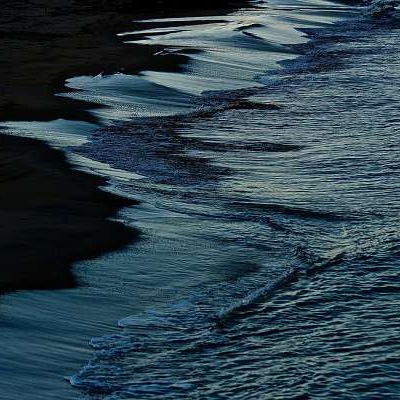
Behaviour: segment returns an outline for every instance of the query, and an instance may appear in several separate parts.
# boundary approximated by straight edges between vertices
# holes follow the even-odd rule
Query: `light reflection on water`
[[[312,43],[295,48],[305,54],[272,79],[268,77],[266,88],[253,88],[247,91],[219,92],[208,104],[225,104],[203,114],[164,119],[154,132],[154,120],[147,119],[108,129],[100,141],[109,154],[127,148],[134,154],[132,165],[123,157],[113,164],[145,172],[148,179],[135,186],[146,202],[157,201],[163,208],[190,216],[215,244],[225,243],[225,254],[235,254],[228,269],[239,272],[218,282],[206,282],[181,300],[157,311],[149,311],[123,319],[119,325],[125,329],[114,335],[97,338],[93,343],[95,358],[70,382],[92,398],[239,398],[372,398],[383,395],[396,399],[398,391],[396,379],[398,346],[393,340],[396,334],[398,297],[396,263],[399,239],[397,112],[398,31],[355,19],[350,26],[345,23],[317,32]],[[254,102],[273,102],[283,107],[269,110],[248,107],[237,101],[244,95]],[[85,147],[88,153],[99,148],[94,144]],[[217,257],[211,256],[211,262],[218,271]],[[149,141],[146,132],[155,133],[155,140]],[[391,85],[386,85],[386,75],[390,72]],[[152,150],[145,152],[150,141]]]
[[[107,122],[90,143],[77,150],[80,154],[146,177],[137,181],[113,181],[114,188],[142,200],[142,205],[122,211],[121,219],[142,229],[142,238],[127,249],[76,266],[76,274],[85,286],[66,292],[16,294],[3,298],[9,312],[8,328],[1,331],[3,343],[14,346],[13,330],[24,325],[24,331],[34,333],[34,345],[23,350],[41,365],[37,370],[4,371],[11,378],[7,388],[11,400],[25,379],[42,398],[55,398],[45,391],[49,384],[64,398],[78,397],[68,386],[54,385],[55,376],[72,375],[89,357],[82,339],[111,334],[91,341],[96,356],[71,382],[91,398],[309,398],[368,398],[382,394],[394,397],[397,346],[394,342],[397,299],[395,258],[398,251],[398,141],[395,137],[397,122],[397,33],[358,22],[359,34],[342,24],[319,32],[312,45],[305,44],[305,35],[292,27],[324,27],[351,10],[326,2],[274,4],[264,12],[242,11],[222,22],[185,26],[186,21],[172,22],[179,32],[166,34],[160,26],[167,21],[150,21],[146,43],[160,43],[190,58],[180,74],[147,71],[140,76],[84,77],[69,80],[69,85],[86,89],[75,96],[108,104],[111,108],[95,111]],[[276,62],[306,54],[274,77],[252,79],[266,69],[277,67]],[[244,95],[257,103],[283,105],[278,109],[251,108],[239,101]],[[35,323],[30,318],[44,302],[49,307]],[[7,366],[22,357],[10,350],[4,356]],[[120,318],[125,331],[116,331],[115,321]],[[52,320],[54,333],[41,332]],[[61,369],[51,360],[64,359]],[[302,47],[288,47],[288,43],[303,43]],[[392,85],[384,83],[389,70]],[[200,93],[214,88],[219,93]],[[378,342],[383,335],[388,345]]]

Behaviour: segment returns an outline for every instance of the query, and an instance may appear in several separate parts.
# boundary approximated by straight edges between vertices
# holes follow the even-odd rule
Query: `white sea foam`
[[[142,175],[141,175],[121,169],[111,167],[109,164],[94,160],[90,158],[74,153],[67,153],[67,157],[70,162],[74,165],[75,169],[110,178],[115,179],[122,181],[127,181],[141,179],[146,178]]]

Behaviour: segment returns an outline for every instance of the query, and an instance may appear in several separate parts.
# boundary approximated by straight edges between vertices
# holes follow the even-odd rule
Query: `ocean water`
[[[82,91],[63,94],[107,105],[94,111],[104,124],[98,127],[57,121],[47,124],[48,140],[66,150],[78,167],[110,176],[110,190],[140,199],[142,204],[122,211],[119,219],[142,230],[141,239],[124,250],[76,265],[75,272],[82,286],[68,291],[16,293],[3,297],[0,337],[5,347],[0,369],[6,378],[0,398],[17,399],[23,386],[29,389],[26,399],[347,399],[400,399],[399,293],[399,145],[400,25],[394,4],[379,2],[364,7],[321,1],[271,1],[224,16],[134,21],[131,32],[121,32],[121,39],[132,45],[164,46],[153,57],[176,58],[180,72],[144,71],[136,76],[120,75],[70,78],[66,86]],[[7,124],[13,134],[36,135],[44,126]],[[27,331],[33,339],[26,343]]]

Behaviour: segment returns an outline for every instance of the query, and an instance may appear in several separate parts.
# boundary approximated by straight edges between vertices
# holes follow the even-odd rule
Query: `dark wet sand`
[[[180,15],[187,13],[201,15],[225,12],[245,1],[192,1],[184,7],[176,0],[147,3],[146,7],[131,1],[106,1],[35,0],[30,1],[10,0],[2,2],[0,17],[0,45],[2,49],[2,60],[0,64],[0,120],[51,120],[59,118],[94,121],[90,111],[95,105],[54,95],[63,91],[65,78],[79,75],[117,72],[134,73],[151,65],[153,69],[174,70],[178,66],[163,56],[162,65],[156,65],[153,55],[156,49],[148,46],[124,46],[114,33],[130,28],[132,18],[141,16]],[[134,203],[98,189],[107,182],[102,178],[93,176],[71,169],[62,153],[38,141],[0,135],[0,291],[30,288],[49,288],[70,287],[76,284],[70,269],[73,262],[124,246],[139,235],[136,231],[110,219],[123,207]]]
[[[2,3],[2,9],[0,15],[0,46],[2,50],[2,59],[0,63],[0,120],[46,120],[58,118],[92,120],[93,116],[87,110],[96,106],[79,101],[55,96],[53,94],[65,91],[64,83],[66,78],[85,74],[92,75],[112,73],[123,71],[129,74],[148,68],[166,70],[173,70],[177,68],[176,62],[166,57],[152,57],[157,49],[151,46],[125,45],[115,34],[132,28],[132,19],[140,17],[152,17],[168,15],[189,15],[222,14],[245,2],[237,0],[192,0],[185,3],[175,0],[153,0],[141,3],[131,0],[105,0],[101,1],[85,0],[76,1],[64,0],[31,0],[28,6],[25,0],[9,0]]]
[[[62,152],[51,149],[39,141],[20,139],[4,136],[0,139],[0,186],[1,190],[0,205],[0,231],[1,245],[0,289],[67,287],[75,283],[69,268],[72,262],[84,258],[95,256],[106,250],[116,249],[126,244],[137,236],[136,232],[120,223],[106,219],[114,215],[119,208],[132,204],[132,202],[100,190],[98,186],[106,183],[103,178],[86,174],[70,169]]]

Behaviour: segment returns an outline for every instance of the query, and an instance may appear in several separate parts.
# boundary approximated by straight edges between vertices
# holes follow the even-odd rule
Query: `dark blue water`
[[[97,150],[97,157],[119,168],[132,170],[149,177],[135,187],[144,199],[158,196],[163,207],[190,217],[197,230],[211,239],[208,256],[192,253],[194,260],[227,271],[224,282],[204,283],[167,307],[122,319],[120,333],[93,340],[94,358],[71,382],[91,398],[296,399],[400,399],[399,303],[400,299],[398,264],[400,193],[399,148],[400,25],[394,17],[374,19],[367,15],[354,15],[325,28],[304,29],[311,41],[290,47],[299,57],[283,63],[284,69],[257,77],[263,85],[243,90],[203,93],[201,113],[164,118],[146,118],[110,128],[99,133],[99,139],[85,148],[88,155]],[[212,253],[217,250],[227,256],[225,264]]]
[[[225,17],[171,19],[135,22],[133,31],[121,34],[129,42],[166,46],[160,57],[176,53],[188,57],[179,73],[145,71],[138,76],[78,77],[68,81],[69,87],[84,89],[68,95],[108,104],[109,108],[95,111],[106,126],[86,127],[90,141],[83,145],[82,130],[72,125],[69,137],[66,122],[53,122],[48,137],[81,140],[72,157],[82,166],[113,177],[111,189],[142,200],[142,204],[122,212],[120,219],[141,229],[142,239],[123,251],[77,266],[76,275],[87,286],[52,296],[52,304],[39,320],[45,324],[47,312],[55,322],[55,332],[67,332],[64,344],[52,338],[36,340],[46,356],[33,356],[40,365],[51,356],[67,358],[68,349],[78,352],[85,346],[70,331],[84,332],[94,354],[79,373],[75,361],[65,373],[77,392],[69,392],[61,398],[121,399],[400,399],[399,288],[400,147],[399,143],[400,24],[394,12],[372,17],[379,8],[367,9],[320,1],[273,1],[260,9],[250,8]],[[42,388],[53,384],[49,377],[41,381],[41,394],[29,398],[55,398]],[[10,309],[15,313],[28,307],[22,295]],[[8,398],[17,398],[12,384]],[[15,320],[10,316],[7,338]],[[74,336],[73,348],[67,338]],[[7,351],[5,359],[15,360]],[[46,376],[39,367],[36,374]],[[45,295],[33,294],[42,301]]]

